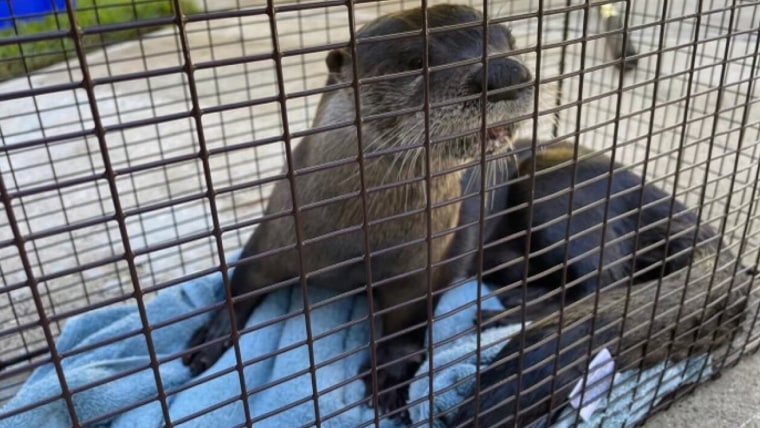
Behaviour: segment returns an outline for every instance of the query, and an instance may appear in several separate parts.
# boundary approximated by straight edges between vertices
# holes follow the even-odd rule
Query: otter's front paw
[[[395,342],[379,344],[376,352],[377,362],[377,386],[379,410],[383,413],[392,412],[406,405],[408,398],[409,385],[405,384],[414,376],[425,356],[421,354],[409,355],[420,350],[420,346],[412,343],[403,343],[400,338]],[[366,396],[371,397],[373,393],[373,388],[371,368],[371,362],[369,359],[361,368],[361,373],[368,372],[363,378]],[[403,421],[409,422],[408,411],[403,411],[400,416]]]
[[[213,319],[210,323],[199,328],[193,335],[189,343],[188,347],[195,347],[204,344],[204,347],[183,356],[183,361],[185,365],[189,366],[193,376],[200,374],[216,362],[224,352],[231,344],[230,338],[224,341],[217,341],[213,343],[208,343],[220,338],[229,336],[231,331],[229,319],[225,309],[218,311]]]

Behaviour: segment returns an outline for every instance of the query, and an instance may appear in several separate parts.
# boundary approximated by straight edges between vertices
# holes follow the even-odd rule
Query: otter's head
[[[504,55],[515,49],[513,36],[508,28],[502,25],[489,25],[486,51],[489,56],[486,77],[480,60],[484,51],[482,14],[471,7],[456,5],[437,5],[427,10],[429,28],[481,23],[458,29],[439,28],[428,35],[428,47],[430,119],[429,124],[433,151],[436,156],[458,161],[476,158],[480,153],[482,113],[486,112],[487,132],[486,151],[490,153],[509,149],[516,123],[505,123],[532,110],[533,102],[532,75],[519,59],[513,56]],[[362,113],[364,117],[410,109],[415,112],[379,120],[369,120],[362,124],[371,148],[386,148],[421,144],[425,139],[424,103],[425,83],[423,73],[424,39],[422,34],[390,40],[373,40],[379,36],[420,31],[423,26],[423,11],[418,8],[379,17],[358,30],[357,59],[348,48],[331,51],[326,60],[330,72],[329,83],[351,82],[353,78],[353,61],[357,65]],[[481,94],[487,89],[488,95],[484,102]],[[351,95],[353,91],[347,90],[344,95]]]

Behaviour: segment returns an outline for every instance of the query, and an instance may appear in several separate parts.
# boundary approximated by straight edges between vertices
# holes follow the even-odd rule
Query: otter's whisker
[[[468,178],[464,188],[464,193],[467,194],[472,190],[472,186],[475,181],[475,179],[479,179],[480,175],[480,168],[481,167],[477,166],[471,169],[472,172]]]

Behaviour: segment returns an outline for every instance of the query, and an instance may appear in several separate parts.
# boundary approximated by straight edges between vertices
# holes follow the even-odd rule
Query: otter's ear
[[[328,67],[329,73],[340,73],[344,65],[348,63],[351,59],[349,54],[343,49],[337,49],[330,51],[326,59],[326,63]]]
[[[331,51],[330,51],[326,59],[326,63],[328,68],[329,73],[328,74],[327,85],[332,85],[337,83],[341,80],[343,80],[343,67],[350,64],[351,58],[350,54],[344,49],[336,49]]]

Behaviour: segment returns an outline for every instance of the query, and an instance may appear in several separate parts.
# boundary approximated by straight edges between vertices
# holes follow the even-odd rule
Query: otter
[[[364,25],[357,33],[356,58],[350,48],[333,49],[325,58],[329,73],[327,84],[340,87],[322,95],[312,128],[323,131],[305,137],[292,153],[294,195],[287,180],[275,184],[263,220],[247,242],[230,280],[234,317],[231,323],[227,307],[217,311],[210,323],[197,330],[188,343],[192,349],[183,359],[195,375],[206,369],[230,346],[233,323],[238,331],[272,285],[296,284],[304,274],[310,286],[327,287],[342,292],[365,287],[371,277],[374,300],[381,313],[382,336],[374,349],[379,408],[387,413],[405,404],[409,381],[422,360],[429,278],[434,292],[449,282],[446,268],[435,264],[444,259],[453,235],[459,220],[461,166],[480,159],[482,143],[489,154],[510,149],[518,118],[533,111],[532,74],[520,60],[508,54],[515,49],[513,36],[505,25],[490,25],[484,50],[483,15],[469,6],[439,5],[426,9],[429,28],[457,26],[449,31],[430,32],[428,39],[428,66],[437,68],[429,71],[429,191],[424,179],[426,166],[425,81],[423,73],[423,9],[417,8],[382,16]],[[366,206],[362,197],[358,136],[354,121],[360,121],[366,191]],[[358,96],[362,118],[357,118],[354,91],[348,84],[355,79],[363,79]],[[373,384],[369,360],[362,371],[367,395],[371,396]],[[430,202],[430,260],[428,256],[426,207]],[[408,36],[388,41],[373,40],[380,36],[411,32]],[[481,143],[480,131],[484,118],[491,125]],[[487,76],[478,60],[488,51]],[[365,254],[364,222],[370,255]],[[298,212],[298,227],[292,214]],[[437,67],[454,63],[450,69]],[[365,258],[369,256],[370,273]]]
[[[498,427],[525,427],[543,419],[555,424],[575,385],[582,380],[592,357],[605,348],[610,352],[617,372],[636,368],[644,370],[665,361],[678,362],[694,356],[717,351],[731,342],[741,330],[746,314],[750,281],[735,274],[750,274],[737,266],[734,256],[726,251],[716,254],[714,245],[695,252],[695,263],[668,276],[629,287],[617,286],[599,291],[597,306],[592,295],[544,318],[538,317],[525,328],[523,342],[519,333],[502,347],[490,365],[481,372],[480,389],[452,414],[448,427],[473,426],[476,414],[479,426]],[[519,322],[516,317],[505,316],[482,328]],[[500,315],[492,311],[481,311],[481,320]],[[476,409],[474,395],[479,395],[479,404]],[[519,387],[517,377],[519,372],[521,378]]]
[[[533,313],[553,311],[562,299],[569,304],[608,285],[621,283],[631,277],[637,282],[652,280],[679,270],[690,262],[693,248],[718,239],[714,230],[698,223],[697,214],[676,198],[619,163],[586,147],[567,142],[537,143],[537,153],[533,155],[530,140],[515,141],[510,167],[497,170],[495,182],[508,184],[490,190],[489,198],[495,201],[487,218],[483,263],[483,282],[507,288],[498,295],[507,308],[527,303]],[[471,195],[464,201],[460,216],[466,228],[456,239],[458,252],[477,247],[477,231],[474,224],[480,201]],[[471,254],[467,274],[473,277],[479,268]],[[526,288],[518,287],[525,276],[528,282]],[[531,255],[524,256],[528,243]]]
[[[558,311],[545,318],[538,318],[525,329],[523,343],[517,334],[502,348],[489,366],[481,372],[478,408],[474,405],[474,397],[455,412],[448,427],[472,426],[476,414],[480,426],[496,427],[513,426],[523,427],[545,418],[554,423],[576,383],[582,380],[591,357],[604,348],[610,351],[617,370],[645,369],[666,360],[677,362],[692,356],[714,351],[729,343],[741,329],[747,303],[748,282],[737,278],[734,284],[735,261],[729,253],[718,256],[711,248],[699,253],[700,260],[693,264],[689,276],[687,268],[663,278],[660,286],[656,280],[638,284],[632,288],[619,286],[600,291],[597,307],[592,296],[564,308],[561,317]],[[517,319],[505,317],[488,326],[514,323]],[[498,315],[484,310],[480,317],[484,319]],[[521,390],[516,378],[521,373]],[[519,390],[519,412],[516,397]]]
[[[472,398],[450,417],[449,426],[470,426],[477,414],[479,426],[526,426],[542,418],[556,417],[577,381],[581,380],[591,357],[602,348],[609,349],[618,369],[647,368],[666,359],[677,361],[724,346],[739,332],[747,303],[747,280],[733,279],[736,273],[754,275],[756,271],[743,267],[729,251],[723,250],[719,234],[710,226],[698,224],[697,214],[652,183],[643,184],[641,177],[604,156],[569,143],[557,143],[533,154],[529,151],[518,157],[511,175],[519,179],[495,191],[499,209],[514,210],[490,221],[488,243],[497,243],[484,249],[484,281],[501,286],[521,281],[527,268],[528,280],[525,286],[498,294],[508,312],[481,311],[480,320],[496,318],[496,322],[480,324],[481,328],[520,323],[524,317],[513,309],[525,304],[524,313],[531,322],[523,333],[524,341],[516,336],[502,348],[492,364],[481,373],[478,409]],[[537,255],[523,258],[527,238]],[[524,206],[531,194],[534,199],[532,218]],[[567,213],[572,200],[573,220],[554,220]],[[606,233],[601,233],[606,201],[608,211]],[[518,178],[535,173],[534,184]],[[463,216],[471,215],[475,208],[463,206]],[[474,239],[472,229],[461,242]],[[516,239],[499,241],[503,236],[518,235]],[[575,175],[573,198],[568,193]],[[566,246],[561,244],[567,234],[571,237]],[[563,290],[562,284],[574,284],[573,288]],[[601,258],[598,249],[604,243],[604,254]],[[504,267],[505,262],[517,261],[513,266]],[[561,268],[564,264],[566,271],[564,281]],[[516,378],[521,373],[521,390]]]

